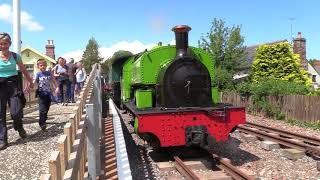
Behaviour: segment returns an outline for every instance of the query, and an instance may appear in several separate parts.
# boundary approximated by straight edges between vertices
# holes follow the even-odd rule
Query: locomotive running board
[[[233,106],[229,104],[220,103],[212,107],[192,107],[170,108],[160,107],[156,107],[141,109],[137,109],[133,102],[122,103],[126,108],[126,109],[136,116],[138,115],[149,114],[169,113],[184,112],[204,111],[205,112],[209,114],[211,114],[218,117],[224,117],[226,109],[235,109],[242,108],[244,107]]]

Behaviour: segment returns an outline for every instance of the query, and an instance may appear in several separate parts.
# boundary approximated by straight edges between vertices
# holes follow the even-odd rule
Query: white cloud
[[[21,14],[21,26],[29,31],[41,31],[45,28],[37,22],[33,20],[31,15],[27,12],[25,11],[21,11],[20,16]],[[4,4],[0,5],[0,20],[5,22],[12,23],[13,16],[12,7],[8,4]]]
[[[24,26],[27,30],[32,31],[41,31],[45,28],[39,24],[39,23],[32,20],[32,16],[27,13],[28,12],[22,11],[21,14],[21,24],[23,28]]]
[[[12,22],[12,13],[11,6],[7,4],[4,4],[0,5],[0,20],[7,22]]]
[[[68,63],[70,59],[70,58],[74,58],[75,62],[77,62],[81,60],[83,54],[83,50],[74,50],[76,51],[69,52],[61,56],[64,57],[67,61]],[[58,58],[57,56],[56,59]]]
[[[111,46],[110,48],[102,47],[99,49],[101,56],[107,58],[111,57],[114,53],[120,50],[123,50],[132,52],[134,54],[144,51],[146,49],[150,50],[150,49],[156,45],[157,44],[151,44],[145,45],[140,42],[136,40],[132,42],[122,41],[117,43]]]
[[[146,45],[142,43],[139,41],[136,40],[131,42],[123,41],[119,42],[115,44],[110,47],[103,47],[99,48],[100,56],[106,59],[110,57],[116,52],[120,50],[123,50],[132,52],[134,54],[144,51],[146,49],[150,50],[152,48],[157,44],[148,44]],[[82,56],[84,50],[78,50],[70,52],[69,52],[61,56],[67,59],[67,62],[71,57],[75,59],[75,62],[81,60]]]

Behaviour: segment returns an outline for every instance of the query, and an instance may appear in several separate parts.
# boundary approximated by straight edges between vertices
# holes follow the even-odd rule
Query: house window
[[[34,64],[25,64],[25,67],[31,78],[32,76],[33,78],[34,68]]]
[[[30,55],[30,53],[28,52],[26,52],[26,56],[29,57]]]
[[[316,82],[316,75],[312,75],[312,82]]]

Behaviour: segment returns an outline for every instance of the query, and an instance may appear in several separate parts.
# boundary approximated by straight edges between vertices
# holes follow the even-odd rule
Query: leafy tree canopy
[[[245,48],[247,48],[243,45],[244,41],[244,37],[241,34],[241,26],[234,26],[231,28],[225,26],[225,21],[215,18],[213,22],[212,21],[212,26],[210,30],[205,37],[201,37],[199,43],[199,47],[204,49],[210,53],[213,57],[216,66],[227,69],[229,72],[234,73],[243,70],[247,65]]]
[[[251,78],[252,82],[257,83],[264,79],[271,79],[289,81],[304,84],[308,86],[311,84],[311,80],[308,76],[307,71],[303,70],[300,65],[300,59],[298,54],[293,54],[291,46],[288,42],[279,43],[270,45],[262,45],[257,48],[256,55],[252,65],[251,72]]]
[[[98,63],[102,61],[104,60],[102,59],[104,58],[100,57],[99,48],[99,46],[96,40],[92,37],[89,41],[83,54],[81,60],[87,72],[90,72],[93,64]]]
[[[199,47],[204,49],[211,54],[216,67],[217,72],[216,84],[220,90],[229,89],[233,89],[234,84],[233,81],[233,75],[238,72],[248,67],[246,59],[246,55],[244,43],[244,38],[241,34],[241,26],[234,26],[231,28],[225,26],[225,21],[215,18],[212,23],[212,27],[205,37],[201,37],[199,41]],[[224,74],[218,74],[222,72]]]

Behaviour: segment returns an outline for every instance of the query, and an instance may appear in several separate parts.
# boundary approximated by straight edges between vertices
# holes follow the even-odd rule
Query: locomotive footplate
[[[241,108],[242,109],[244,107],[233,106],[229,104],[219,103],[212,107],[188,107],[172,108],[160,107],[156,107],[141,109],[137,109],[133,102],[126,102],[128,103],[123,103],[123,104],[127,109],[129,111],[136,116],[138,115],[149,114],[169,113],[188,112],[201,111],[205,112],[210,115],[218,117],[225,117],[226,115],[226,110],[229,109],[237,109]]]
[[[135,116],[134,124],[135,128],[135,132],[142,136],[145,135],[151,136],[159,140],[160,147],[181,146],[197,146],[204,147],[217,142],[226,141],[230,132],[239,124],[245,124],[245,109],[241,107],[224,106],[224,108],[211,107],[205,108],[171,108],[169,109],[153,108],[142,110],[138,110],[133,106],[129,104],[124,104],[127,109],[132,112]]]

